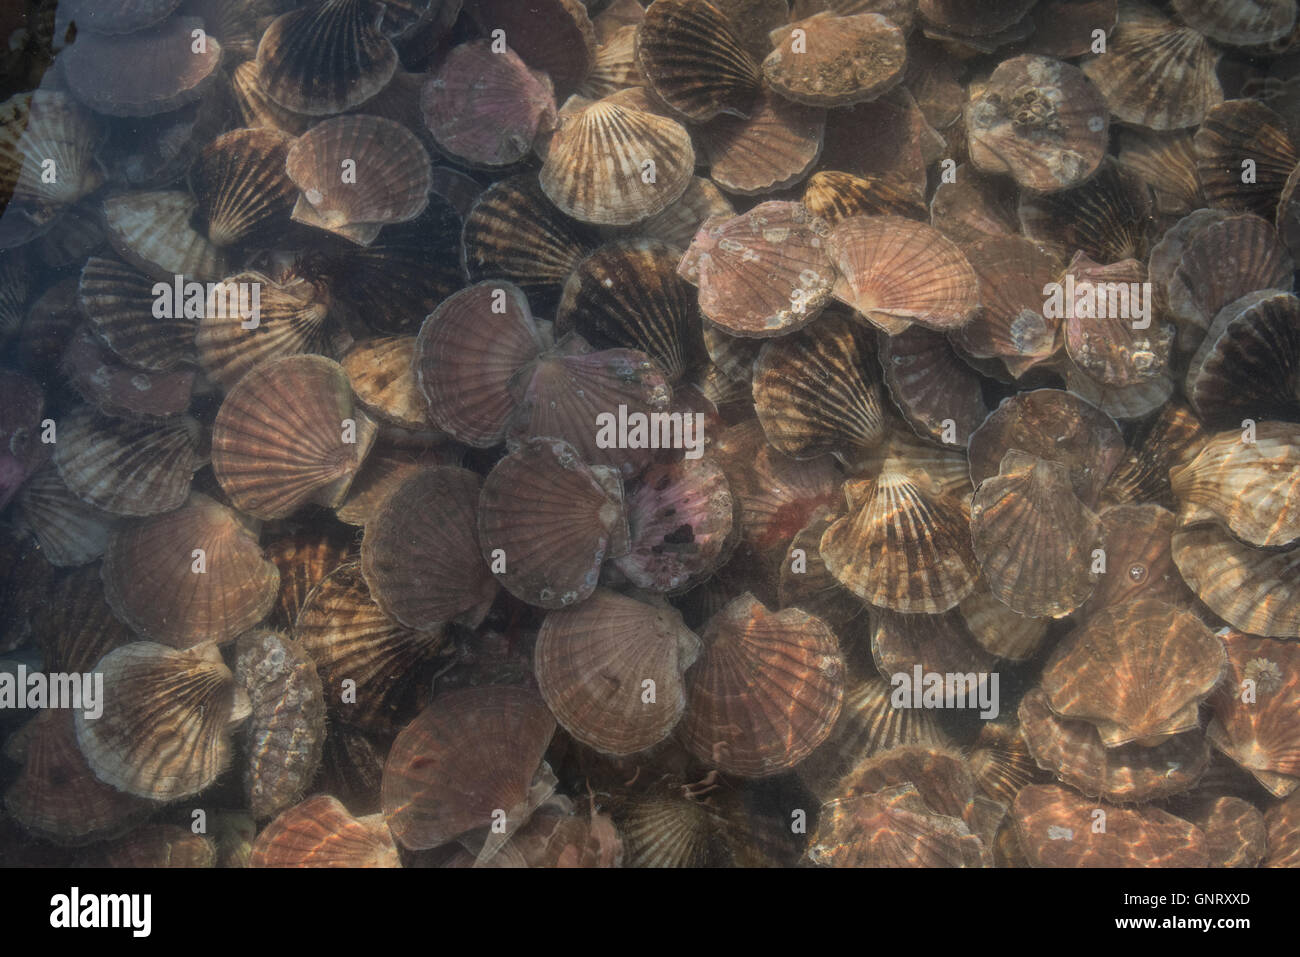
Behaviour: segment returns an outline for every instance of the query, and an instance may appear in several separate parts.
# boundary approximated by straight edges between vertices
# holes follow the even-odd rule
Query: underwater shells
[[[59,567],[83,565],[98,558],[105,549],[110,531],[116,521],[114,517],[78,499],[67,487],[53,466],[45,466],[23,485],[17,500],[16,524],[32,533],[36,538],[46,559],[52,564]]]
[[[537,801],[530,798],[530,788],[555,728],[555,721],[537,693],[523,688],[486,686],[442,694],[397,736],[384,769],[382,792],[384,813],[395,839],[408,849],[438,847],[468,832],[491,824],[497,815],[504,813],[507,827],[513,831],[526,821]]]
[[[1165,374],[1174,335],[1173,325],[1152,322],[1153,304],[1140,302],[1141,290],[1147,274],[1141,263],[1132,259],[1102,267],[1080,252],[1075,255],[1066,274],[1066,286],[1075,290],[1076,302],[1067,310],[1064,323],[1066,351],[1079,370],[1095,382],[1121,389],[1149,384]]]
[[[261,364],[243,376],[228,393],[214,423],[212,438],[212,468],[224,491],[238,508],[263,519],[286,517],[308,502],[336,508],[346,496],[349,486],[376,437],[377,426],[355,403],[346,373],[337,363],[317,355],[288,356]]]
[[[381,422],[419,431],[430,428],[427,404],[417,384],[412,366],[416,343],[415,336],[380,337],[357,343],[342,357],[341,364],[348,375],[351,386],[362,407]]]
[[[372,0],[324,0],[316,5],[304,6],[283,14],[271,23],[259,41],[256,62],[261,89],[279,106],[294,113],[318,116],[339,113],[364,103],[386,86],[398,67],[397,51],[379,28],[384,6]]]
[[[695,757],[728,773],[746,777],[762,777],[788,770],[813,751],[829,735],[842,706],[844,691],[844,666],[835,635],[825,623],[799,609],[771,612],[748,592],[733,601],[712,618],[701,636],[706,651],[688,673],[687,711],[681,725],[683,742]]]
[[[589,73],[596,51],[596,32],[581,0],[537,0],[523,5],[510,0],[468,0],[466,11],[485,36],[498,29],[504,31],[506,42],[531,67],[547,74],[555,86],[557,98],[562,100],[575,90]]]
[[[248,867],[333,867],[356,868],[401,866],[398,853],[386,823],[377,815],[359,819],[352,816],[337,798],[322,793],[286,810],[262,830],[253,844]]]
[[[228,642],[266,617],[276,600],[280,576],[275,566],[264,559],[255,535],[237,513],[197,493],[184,508],[120,527],[110,537],[102,569],[106,599],[119,619],[146,638],[184,649],[205,641]]]
[[[1033,366],[1051,357],[1058,345],[1059,321],[1043,316],[1043,289],[1059,277],[1059,259],[1041,244],[1019,236],[985,236],[962,248],[978,279],[980,307],[972,320],[951,333],[952,341],[967,354],[979,358],[1002,358],[1013,374],[1022,374]]]
[[[821,807],[817,832],[812,837],[807,853],[812,862],[823,866],[856,867],[984,867],[987,853],[982,842],[961,819],[934,813],[913,783],[904,783],[872,793],[853,795],[828,802]]]
[[[498,462],[483,483],[478,521],[481,554],[503,586],[518,598],[545,608],[560,608],[586,599],[594,591],[603,561],[627,553],[629,535],[620,482],[612,470],[584,465],[573,447],[559,439],[532,439]]]
[[[916,433],[957,448],[965,447],[974,431],[983,423],[989,411],[983,397],[981,377],[958,354],[944,335],[918,325],[914,325],[897,334],[880,337],[879,359],[890,395]]]
[[[234,679],[212,644],[190,650],[178,650],[150,642],[134,642],[109,653],[97,666],[103,674],[105,703],[102,716],[89,720],[81,710],[75,713],[78,742],[87,761],[99,779],[129,794],[157,800],[175,800],[199,793],[214,781],[231,761],[230,727],[247,715],[247,701],[240,702]]]
[[[498,589],[487,565],[481,561],[476,522],[481,483],[478,475],[463,469],[445,467],[422,470],[402,482],[367,520],[361,551],[363,572],[375,602],[392,617],[410,627],[429,631],[492,600]]]
[[[1206,834],[1211,867],[1257,867],[1265,854],[1268,844],[1268,834],[1264,816],[1252,804],[1238,797],[1225,796],[1216,798],[1198,806],[1194,812],[1186,816]]]
[[[155,316],[153,308],[157,300],[152,277],[114,259],[90,256],[82,269],[78,290],[81,305],[94,327],[95,333],[118,356],[136,368],[153,371],[169,371],[182,363],[194,361],[194,339],[197,322],[181,314],[170,318]]]
[[[1029,237],[1079,251],[1098,263],[1108,265],[1127,259],[1145,259],[1147,251],[1152,213],[1149,188],[1130,170],[1107,158],[1101,164],[1096,174],[1085,183],[1074,188],[1045,195],[1021,194],[1018,213],[1025,234]]]
[[[1178,530],[1173,537],[1173,558],[1187,584],[1210,609],[1234,627],[1251,634],[1272,637],[1300,637],[1300,546],[1278,551],[1261,550],[1242,544],[1218,524],[1207,524]]]
[[[191,184],[198,201],[197,220],[209,239],[218,247],[274,238],[291,212],[296,198],[296,186],[286,173],[285,164],[291,138],[285,133],[268,129],[240,129],[219,136],[204,148],[191,173]]]
[[[582,605],[548,614],[538,634],[534,658],[539,689],[559,724],[582,742],[606,754],[631,754],[653,746],[668,737],[686,707],[683,674],[699,653],[700,641],[674,610],[656,607],[601,589]]]
[[[1300,300],[1292,294],[1270,289],[1251,293],[1222,307],[1188,365],[1185,391],[1191,405],[1204,420],[1224,424],[1253,416],[1272,416],[1296,420],[1300,402]]]
[[[1041,682],[1053,711],[1062,717],[1086,719],[1097,727],[1105,747],[1112,748],[1134,741],[1149,745],[1160,739],[1198,727],[1198,705],[1218,684],[1227,662],[1221,641],[1193,613],[1147,599],[1139,599],[1098,613],[1062,641],[1046,664]]]
[[[1258,100],[1241,99],[1224,101],[1209,112],[1194,138],[1198,175],[1210,207],[1248,211],[1270,220],[1274,219],[1281,192],[1300,158],[1300,151],[1281,117]],[[1242,170],[1247,159],[1251,164],[1249,178]]]
[[[1240,766],[1246,769],[1274,796],[1283,797],[1293,792],[1300,783],[1300,723],[1297,719],[1300,691],[1296,678],[1297,652],[1293,643],[1254,637],[1231,631],[1222,637],[1227,649],[1229,665],[1227,678],[1210,701],[1214,716],[1206,730],[1210,741]]]
[[[73,95],[94,111],[113,116],[146,117],[178,109],[201,98],[218,77],[217,69],[223,53],[218,38],[204,34],[200,44],[192,36],[193,31],[202,29],[203,22],[193,17],[174,17],[153,28],[115,36],[87,33],[59,54],[62,73]]]
[[[413,220],[426,208],[431,185],[431,162],[419,138],[394,121],[372,116],[350,115],[323,121],[292,142],[286,157],[286,172],[302,193],[292,212],[293,220],[333,232],[363,246],[372,244],[383,225]]]
[[[768,202],[756,206],[747,213],[727,219],[711,218],[701,226],[679,267],[679,273],[699,286],[699,303],[702,314],[732,336],[767,337],[789,333],[814,319],[829,299],[835,280],[835,267],[828,256],[827,225],[798,203]]]
[[[1103,95],[1077,67],[1047,57],[1021,56],[1001,62],[982,91],[971,98],[965,113],[971,160],[983,172],[1011,174],[1022,187],[1044,193],[1078,185],[1094,173],[1106,152],[1110,115]]]
[[[682,195],[694,176],[695,153],[687,130],[674,120],[622,104],[618,93],[572,114],[561,116],[558,130],[553,136],[540,173],[541,188],[561,211],[583,222],[604,225],[629,225],[659,213]]]
[[[730,193],[750,195],[772,192],[794,184],[803,178],[816,163],[821,153],[826,118],[824,111],[793,103],[764,88],[747,117],[720,115],[698,130],[700,149],[713,182]]]
[[[943,332],[964,325],[978,306],[978,286],[975,273],[958,247],[930,225],[894,216],[855,216],[837,223],[829,235],[830,254],[842,276],[835,285],[835,296],[889,334],[896,334],[915,322]]]
[[[197,200],[187,192],[162,190],[123,193],[108,197],[104,202],[104,216],[107,236],[113,247],[123,259],[152,276],[170,282],[177,274],[196,281],[216,281],[226,274],[226,260],[223,252],[192,226],[192,218],[198,207]]]
[[[1211,39],[1234,46],[1252,46],[1270,43],[1281,39],[1291,32],[1296,20],[1296,4],[1291,0],[1241,0],[1237,2],[1211,2],[1207,0],[1174,0],[1173,5],[1183,22]]]
[[[923,219],[927,217],[924,205],[919,203],[910,187],[888,177],[866,177],[833,170],[820,170],[808,178],[801,202],[815,215],[832,224],[856,215],[883,216],[892,215]]]
[[[105,177],[94,155],[103,137],[99,124],[90,113],[64,93],[48,90],[37,90],[30,93],[16,95],[0,105],[0,191],[16,203],[71,204],[97,189]]]
[[[763,76],[779,94],[797,102],[815,106],[837,107],[874,99],[902,81],[906,55],[904,32],[888,19],[875,13],[841,17],[821,13],[774,30],[771,52],[762,63]],[[802,30],[800,48],[794,46],[792,30]]]

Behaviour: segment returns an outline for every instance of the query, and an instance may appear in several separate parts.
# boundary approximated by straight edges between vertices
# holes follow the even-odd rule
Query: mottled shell
[[[983,379],[954,349],[945,335],[919,325],[913,325],[898,334],[880,337],[879,360],[890,395],[917,434],[955,448],[965,448],[972,434],[986,420],[989,410],[983,396]]]
[[[833,225],[844,219],[857,215],[880,216],[900,216],[923,219],[927,218],[926,210],[908,186],[888,177],[879,176],[870,178],[833,170],[822,170],[813,174],[806,183],[802,201],[811,212]]]
[[[1231,631],[1222,637],[1228,653],[1229,666],[1226,680],[1210,700],[1214,716],[1206,730],[1210,741],[1237,764],[1247,770],[1275,797],[1284,797],[1300,786],[1300,722],[1297,718],[1300,695],[1297,673],[1298,657],[1294,643],[1254,637]]]
[[[874,99],[902,81],[906,57],[906,44],[903,32],[889,18],[873,13],[842,17],[820,14],[777,29],[771,38],[772,50],[762,62],[763,75],[777,92],[791,100],[812,106],[837,107]],[[800,49],[794,46],[793,33],[796,29],[802,31]]]
[[[52,90],[37,90],[29,93],[19,94],[0,104],[0,189],[18,203],[71,204],[95,190],[103,183],[104,174],[94,155],[104,135],[92,114],[65,93]]]
[[[219,247],[248,242],[274,240],[287,221],[297,195],[295,185],[286,173],[285,160],[291,139],[287,134],[268,129],[240,129],[223,134],[206,146],[191,173],[191,185],[199,202],[197,215],[199,223],[211,241]]]
[[[933,813],[912,784],[903,784],[871,794],[864,794],[838,799],[823,805],[819,817],[818,829],[811,839],[808,856],[813,863],[823,866],[850,867],[985,867],[987,854],[982,842],[961,819]]]
[[[986,236],[964,247],[964,252],[976,274],[979,285],[979,309],[972,320],[952,333],[952,341],[967,354],[977,358],[1001,358],[1013,374],[1020,375],[1052,356],[1058,346],[1059,320],[1045,317],[1043,289],[1058,278],[1060,270],[1059,258],[1041,244],[1019,236]]]
[[[309,593],[328,574],[345,562],[349,552],[350,541],[335,529],[331,528],[322,532],[305,532],[287,535],[269,543],[266,548],[266,555],[276,566],[280,573],[280,585],[273,620],[275,625],[292,628]]]
[[[1300,158],[1300,150],[1281,116],[1258,100],[1238,99],[1222,102],[1209,112],[1194,137],[1198,174],[1210,207],[1248,211],[1270,220],[1274,218],[1282,190]],[[1243,176],[1244,158],[1253,160],[1252,177]]]
[[[1211,867],[1250,868],[1258,867],[1268,848],[1268,833],[1264,815],[1249,802],[1235,796],[1222,796],[1205,802],[1186,816],[1206,834]]]
[[[416,345],[416,336],[394,336],[369,339],[357,343],[341,358],[341,365],[347,373],[353,391],[362,407],[381,422],[416,431],[429,430],[431,426],[426,402],[417,384],[413,369],[413,361]]]
[[[1261,550],[1242,544],[1216,522],[1180,530],[1173,535],[1174,560],[1185,581],[1207,606],[1231,625],[1251,634],[1272,637],[1300,637],[1300,546],[1278,551]]]
[[[333,796],[322,793],[286,810],[264,828],[253,844],[248,867],[340,867],[344,868],[401,867],[397,850],[386,823],[379,817],[357,819]]]
[[[764,777],[791,769],[827,738],[841,710],[844,693],[844,667],[835,635],[824,622],[795,608],[772,613],[748,592],[726,606],[709,623],[702,636],[706,651],[688,674],[687,712],[682,724],[682,740],[697,760],[742,777]]]

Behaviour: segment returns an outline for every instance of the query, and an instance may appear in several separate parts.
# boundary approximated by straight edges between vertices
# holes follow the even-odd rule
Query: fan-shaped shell
[[[248,867],[400,867],[397,849],[386,823],[378,816],[360,819],[354,818],[337,799],[327,794],[319,794],[284,811],[262,830],[253,844]]]
[[[1238,99],[1223,102],[1210,110],[1194,137],[1198,174],[1210,207],[1249,211],[1270,220],[1274,218],[1281,192],[1300,158],[1300,150],[1281,116],[1258,100]],[[1252,160],[1251,177],[1243,174],[1243,159]]]
[[[866,13],[850,16],[814,15],[773,31],[772,50],[762,62],[763,73],[768,82],[783,96],[796,102],[815,106],[838,107],[874,99],[902,81],[906,57],[906,44],[903,31],[890,20],[876,13]],[[799,46],[794,43],[795,30],[801,31]]]
[[[79,287],[80,303],[99,337],[121,358],[135,367],[153,371],[169,371],[182,363],[194,361],[195,321],[182,313],[169,318],[154,316],[154,307],[158,300],[153,279],[144,273],[114,259],[90,256],[82,269]]]
[[[0,189],[14,201],[63,205],[73,203],[97,189],[104,180],[103,172],[94,156],[104,136],[94,117],[67,94],[52,90],[37,90],[26,94],[19,94],[0,104]]]
[[[768,193],[789,187],[803,179],[814,166],[821,154],[826,115],[823,110],[793,103],[765,88],[746,117],[718,116],[698,131],[702,153],[709,168],[712,181],[730,193],[749,195]]]
[[[1227,423],[1254,416],[1272,415],[1293,420],[1300,409],[1300,298],[1278,290],[1260,290],[1223,306],[1189,364],[1185,390],[1192,407],[1207,421]]]
[[[59,567],[83,565],[98,558],[103,552],[116,519],[103,511],[80,500],[67,487],[54,466],[47,465],[25,482],[18,496],[16,520],[19,527],[25,528],[35,536],[46,559],[52,564]]]
[[[1300,723],[1297,719],[1300,691],[1296,676],[1297,657],[1295,644],[1230,632],[1224,636],[1229,662],[1227,678],[1209,701],[1214,715],[1206,732],[1210,741],[1236,763],[1247,770],[1274,796],[1284,797],[1300,786]]]
[[[579,0],[538,0],[522,5],[511,0],[473,0],[465,10],[486,36],[496,29],[504,29],[507,42],[531,68],[547,74],[555,86],[557,96],[562,100],[575,90],[589,73],[596,50],[596,34],[584,4]]]
[[[198,201],[198,221],[214,245],[222,246],[276,238],[291,213],[297,189],[286,172],[285,163],[291,138],[285,133],[269,129],[240,129],[223,134],[205,147],[191,174],[191,184]]]
[[[1178,530],[1173,537],[1174,560],[1188,585],[1208,607],[1234,627],[1251,634],[1272,637],[1300,637],[1300,546],[1278,551],[1261,550],[1243,544],[1216,523]]]
[[[157,279],[172,281],[177,274],[191,281],[214,281],[226,274],[226,259],[220,250],[192,226],[192,219],[198,203],[188,192],[163,190],[123,193],[104,199],[104,213],[107,236],[114,249],[128,262]]]

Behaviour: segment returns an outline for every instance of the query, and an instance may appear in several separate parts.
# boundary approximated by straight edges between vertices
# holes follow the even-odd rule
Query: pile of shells
[[[36,37],[54,59],[38,86],[0,104],[0,672],[84,672],[102,681],[102,707],[0,711],[0,863],[305,867],[494,866],[1296,866],[1300,861],[1300,70],[1296,0],[1013,0],[480,0],[168,2],[66,3]]]

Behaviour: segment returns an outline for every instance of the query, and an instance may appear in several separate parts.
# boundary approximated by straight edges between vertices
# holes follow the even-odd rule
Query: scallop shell
[[[103,656],[116,648],[135,640],[129,628],[115,617],[105,598],[99,565],[86,565],[64,576],[49,587],[50,601],[33,619],[31,626],[47,672],[87,673],[92,671]]]
[[[1249,294],[1224,306],[1214,320],[1188,367],[1185,391],[1191,404],[1204,420],[1225,423],[1253,416],[1275,416],[1294,420],[1300,405],[1300,298],[1278,290],[1264,290]]]
[[[695,157],[688,132],[674,120],[620,104],[617,94],[562,119],[552,140],[539,176],[542,189],[561,211],[583,222],[604,225],[629,225],[661,212],[680,197],[693,178]]]
[[[26,94],[19,94],[0,104],[0,188],[13,202],[63,205],[74,203],[100,186],[105,178],[95,156],[103,135],[99,124],[91,114],[65,93],[51,90],[37,90]],[[47,170],[53,172],[53,179],[46,175]]]
[[[1281,551],[1264,551],[1242,544],[1216,523],[1175,531],[1173,539],[1174,560],[1185,581],[1207,606],[1231,625],[1251,634],[1272,637],[1300,637],[1300,589],[1296,585],[1300,568],[1300,546]]]
[[[152,515],[176,509],[186,501],[194,472],[200,464],[198,453],[199,427],[195,420],[185,416],[159,425],[109,418],[82,406],[62,420],[54,457],[61,477],[73,493],[89,504],[116,515]]]
[[[838,634],[844,633],[843,629],[866,610],[865,604],[843,586],[827,568],[821,557],[819,547],[822,536],[835,517],[827,507],[818,510],[808,524],[795,535],[780,568],[778,592],[780,608],[798,607],[823,620]]]
[[[915,322],[942,332],[959,327],[968,322],[978,304],[978,285],[974,271],[958,247],[929,225],[893,216],[856,216],[839,222],[830,233],[830,254],[841,274],[834,295],[885,331],[895,335]]]
[[[1229,663],[1227,678],[1210,701],[1214,715],[1207,730],[1210,741],[1236,763],[1247,770],[1275,797],[1284,797],[1300,786],[1300,724],[1296,718],[1300,695],[1296,679],[1297,656],[1291,643],[1229,632],[1224,637]]]
[[[965,248],[985,238],[1013,236],[1020,232],[1017,207],[1019,189],[1003,178],[983,175],[966,164],[955,167],[955,182],[942,182],[936,187],[930,206],[930,218],[932,225]]]
[[[1263,814],[1247,801],[1237,797],[1222,796],[1200,805],[1188,818],[1206,834],[1211,867],[1250,868],[1257,867],[1265,855],[1268,845],[1267,828]]]
[[[1183,582],[1173,561],[1171,539],[1176,523],[1173,513],[1155,504],[1117,505],[1106,509],[1099,515],[1105,547],[1107,573],[1100,577],[1093,594],[1082,608],[1082,620],[1086,620],[1094,613],[1139,599],[1155,599],[1176,607],[1188,607],[1194,596]]]
[[[219,77],[217,69],[222,57],[222,48],[216,37],[202,33],[202,47],[196,50],[192,31],[203,29],[203,22],[193,17],[174,17],[155,27],[115,36],[86,33],[59,56],[63,77],[75,97],[96,112],[121,117],[146,117],[175,110],[199,99]]]
[[[1142,263],[1132,259],[1101,267],[1081,253],[1076,253],[1066,274],[1066,282],[1074,282],[1076,301],[1067,311],[1064,323],[1066,351],[1079,370],[1097,383],[1122,389],[1151,383],[1167,373],[1174,332],[1174,326],[1153,320],[1155,304],[1142,296],[1147,273]],[[1089,295],[1079,302],[1080,290],[1090,290],[1100,308],[1095,310]]]
[[[1024,786],[1041,782],[1045,779],[1029,750],[1019,722],[1014,716],[983,722],[971,751],[970,768],[978,787],[983,793],[1008,806],[1014,801],[1015,794]]]
[[[1002,358],[1014,374],[1022,374],[1052,356],[1058,345],[1059,322],[1044,316],[1044,288],[1060,275],[1060,259],[1042,244],[1017,236],[986,236],[964,247],[964,252],[978,278],[980,307],[972,320],[952,333],[952,341],[966,353],[977,358]]]
[[[735,214],[730,202],[711,180],[695,176],[681,197],[662,212],[638,225],[638,229],[645,238],[657,240],[679,248],[686,248],[703,222],[712,216],[729,217]]]
[[[124,193],[109,197],[104,202],[104,215],[109,242],[122,258],[155,278],[170,281],[178,274],[191,281],[216,281],[226,274],[226,261],[223,253],[191,225],[198,202],[186,192],[164,190]]]
[[[782,335],[807,324],[818,315],[830,297],[836,270],[828,254],[825,223],[813,216],[799,203],[767,202],[731,219],[710,218],[701,226],[679,267],[679,274],[700,286],[699,304],[704,316],[732,335],[761,338]]]
[[[118,528],[110,538],[102,569],[106,599],[119,619],[145,638],[184,649],[206,641],[228,642],[265,618],[275,603],[279,582],[278,569],[264,558],[254,535],[235,512],[197,494],[186,507]]]
[[[1224,97],[1217,72],[1220,54],[1199,32],[1170,20],[1148,3],[1121,0],[1118,24],[1107,42],[1107,52],[1085,63],[1082,69],[1103,93],[1113,115],[1124,122],[1162,131],[1197,126]]]
[[[331,528],[325,533],[300,533],[277,539],[266,546],[266,555],[276,566],[280,574],[280,585],[273,618],[275,624],[292,628],[309,593],[324,577],[347,560],[350,542]]]
[[[302,193],[293,210],[292,219],[337,234],[363,246],[371,245],[383,225],[413,220],[425,210],[431,186],[431,162],[418,138],[396,122],[372,116],[352,115],[322,121],[294,141],[287,152],[286,172]],[[347,176],[349,160],[352,177]]]
[[[400,859],[388,827],[380,818],[354,818],[337,799],[327,794],[319,794],[284,811],[262,830],[253,845],[248,867],[400,867]]]
[[[413,369],[416,340],[414,336],[370,338],[353,346],[342,358],[341,364],[348,375],[351,386],[362,407],[381,422],[413,430],[425,430],[431,427],[427,404],[418,386]]]
[[[1050,619],[1023,616],[1013,611],[994,596],[985,582],[958,605],[968,630],[980,647],[999,658],[1011,661],[1023,661],[1033,657],[1041,646],[1048,630]]]
[[[86,761],[99,779],[126,793],[156,800],[178,800],[198,793],[211,785],[229,764],[233,754],[229,733],[231,724],[239,718],[235,680],[212,645],[185,651],[145,641],[131,643],[109,653],[97,666],[103,677],[105,702],[102,716],[90,719],[81,711],[75,712],[77,738]]]
[[[79,294],[81,306],[93,324],[96,334],[123,360],[138,368],[153,371],[169,371],[186,362],[193,363],[196,321],[183,315],[172,318],[158,317],[153,314],[157,297],[153,279],[136,269],[112,259],[90,256],[81,271]]]
[[[989,411],[982,394],[982,379],[954,350],[946,336],[915,325],[896,335],[881,337],[879,359],[890,394],[917,434],[959,448],[966,446],[972,433],[985,421]]]
[[[217,850],[211,838],[193,833],[190,828],[173,824],[151,824],[136,829],[126,837],[105,846],[93,858],[95,866],[103,868],[211,868],[216,866]]]
[[[577,95],[592,99],[600,99],[622,89],[647,86],[647,82],[641,73],[635,57],[635,45],[638,23],[631,23],[620,27],[611,34],[602,38],[590,71],[577,91]]]
[[[1130,451],[1111,475],[1103,491],[1102,502],[1110,504],[1128,504],[1140,502],[1156,502],[1170,508],[1174,507],[1174,499],[1168,479],[1170,469],[1194,454],[1204,437],[1202,426],[1185,404],[1174,402],[1166,406],[1157,417],[1135,430]]]
[[[958,611],[954,610],[942,615],[917,615],[901,614],[882,608],[871,608],[870,646],[876,669],[884,677],[896,685],[899,675],[912,676],[915,668],[920,667],[922,673],[986,675],[993,670],[994,659],[976,643]],[[976,688],[972,685],[966,707],[976,707]],[[979,684],[985,686],[988,681],[981,676]]]
[[[150,372],[126,365],[96,338],[89,328],[83,328],[73,339],[64,352],[60,366],[64,376],[81,397],[104,414],[136,419],[162,419],[176,416],[185,411],[190,404],[195,376],[193,369],[179,367],[169,372]]]
[[[212,461],[214,473],[232,502],[244,511],[261,518],[284,518],[309,502],[334,508],[344,500],[351,482],[375,440],[377,427],[355,404],[345,371],[335,362],[319,356],[300,355],[281,358],[261,364],[243,376],[228,393],[218,413],[212,433]]]
[[[558,722],[578,740],[605,754],[630,754],[648,749],[668,737],[686,707],[683,673],[694,661],[699,651],[699,639],[687,628],[674,610],[657,608],[609,591],[599,590],[581,606],[548,613],[539,631],[535,651],[535,664],[539,689]]]
[[[1211,207],[1248,211],[1270,220],[1274,218],[1281,193],[1292,171],[1300,160],[1300,151],[1281,117],[1270,108],[1254,99],[1228,100],[1214,107],[1206,116],[1194,139],[1198,172],[1207,201]],[[1253,160],[1253,176],[1248,179],[1243,172],[1243,160]]]
[[[716,807],[678,795],[652,795],[633,796],[616,810],[616,820],[625,851],[625,866],[641,868],[680,868],[733,866],[735,862],[733,846],[739,837],[732,822]]]
[[[287,110],[271,99],[263,89],[259,67],[255,59],[241,63],[231,72],[231,89],[240,114],[246,127],[271,129],[294,136],[301,135],[311,124],[312,118]]]
[[[1231,46],[1257,46],[1280,40],[1292,32],[1296,22],[1296,3],[1292,0],[1229,0],[1225,2],[1212,2],[1208,0],[1174,0],[1173,7],[1184,23],[1211,39]]]
[[[1182,216],[1207,206],[1197,168],[1197,159],[1192,131],[1182,130],[1162,133],[1140,129],[1123,129],[1119,136],[1120,149],[1118,159],[1121,166],[1138,176],[1154,193],[1157,209],[1160,213]]]
[[[479,537],[483,558],[503,586],[521,600],[547,608],[560,608],[587,599],[595,589],[603,560],[624,553],[628,545],[628,528],[618,479],[603,468],[599,472],[581,462],[574,447],[558,439],[531,439],[496,464],[483,483],[479,515]]]
[[[1075,188],[1043,196],[1021,195],[1018,213],[1025,236],[1081,252],[1102,265],[1129,259],[1145,259],[1150,242],[1149,232],[1153,218],[1148,188],[1134,174],[1108,158],[1101,163],[1095,175],[1086,183]]]
[[[636,48],[637,62],[656,94],[673,109],[692,121],[704,122],[722,113],[745,116],[752,105],[761,85],[761,68],[741,43],[729,21],[719,9],[705,0],[654,0],[638,30]]]
[[[920,219],[928,218],[924,204],[918,202],[913,192],[907,185],[886,177],[864,177],[833,170],[822,170],[813,174],[806,183],[802,201],[809,211],[832,225],[856,215],[877,216],[898,216]]]
[[[763,75],[776,91],[790,100],[811,106],[836,107],[872,100],[902,81],[907,53],[904,32],[890,20],[876,12],[842,17],[820,14],[775,29],[770,41],[772,50],[762,62]],[[793,42],[794,30],[801,30],[800,48],[796,49]]]
[[[115,522],[115,517],[78,499],[67,487],[54,466],[48,464],[25,483],[17,498],[16,522],[35,536],[47,561],[58,567],[78,566],[93,561],[102,555]]]
[[[260,39],[256,60],[261,89],[278,105],[295,113],[317,116],[336,114],[360,105],[378,93],[392,78],[399,64],[395,48],[379,29],[385,7],[372,0],[327,0],[314,6],[295,9],[275,19]]]
[[[784,189],[802,180],[815,165],[821,153],[825,122],[825,111],[794,104],[765,89],[750,110],[748,117],[718,116],[698,132],[703,156],[709,167],[711,180],[731,194],[753,195]]]
[[[988,853],[980,840],[961,819],[935,814],[930,810],[913,784],[903,784],[877,792],[838,799],[822,805],[816,833],[812,836],[807,855],[815,865],[842,867],[985,867]]]
[[[585,7],[579,0],[539,0],[521,5],[511,0],[471,0],[466,11],[485,36],[495,29],[504,29],[507,42],[529,66],[547,74],[555,86],[557,97],[562,100],[575,90],[589,73],[596,51],[596,34]]]
[[[199,201],[197,220],[211,242],[220,247],[241,243],[274,240],[292,211],[297,189],[286,172],[285,163],[291,138],[287,134],[267,129],[240,129],[223,134],[206,146],[191,173],[191,184]]]
[[[397,736],[385,767],[382,789],[384,812],[396,841],[413,850],[440,846],[469,831],[487,826],[504,814],[508,829],[518,829],[531,813],[530,787],[556,725],[538,693],[523,688],[486,686],[441,695]]]
[[[414,631],[389,618],[371,598],[358,562],[337,566],[307,594],[294,626],[294,636],[316,663],[331,716],[346,725],[382,734],[393,734],[425,700],[416,698],[430,677],[432,660],[446,642],[444,630]]]
[[[687,711],[682,723],[682,740],[696,759],[741,777],[763,777],[789,770],[827,738],[841,710],[844,693],[844,667],[835,635],[824,622],[795,608],[772,613],[748,592],[728,605],[711,620],[702,635],[706,652],[688,673]]]

